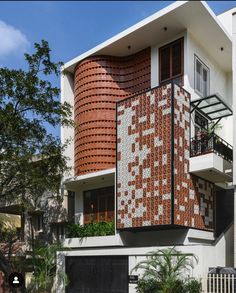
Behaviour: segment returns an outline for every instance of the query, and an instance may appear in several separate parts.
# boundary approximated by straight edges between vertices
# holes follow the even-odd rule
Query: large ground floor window
[[[110,187],[101,188],[92,190],[85,191],[83,196],[84,208],[84,224],[87,224],[93,222],[104,222],[102,221],[110,222],[114,220],[114,186],[110,186]]]

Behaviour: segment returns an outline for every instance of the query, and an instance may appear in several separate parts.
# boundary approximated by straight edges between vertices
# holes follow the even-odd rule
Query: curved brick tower
[[[79,63],[75,70],[75,121],[77,128],[75,135],[75,175],[79,175],[115,167],[116,153],[116,120],[115,113],[116,101],[121,100],[134,94],[150,89],[150,47],[144,50],[128,57],[94,56],[88,58]]]

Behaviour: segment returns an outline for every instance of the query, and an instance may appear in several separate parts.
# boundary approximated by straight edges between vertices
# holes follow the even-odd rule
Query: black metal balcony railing
[[[226,160],[230,162],[234,161],[233,160],[233,147],[220,137],[214,133],[202,133],[202,134],[191,139],[191,157],[192,157],[209,153],[213,152],[224,158]]]

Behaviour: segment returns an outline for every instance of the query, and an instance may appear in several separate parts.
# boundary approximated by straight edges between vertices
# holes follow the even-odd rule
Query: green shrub
[[[186,291],[189,293],[201,293],[202,291],[202,286],[200,281],[196,279],[190,279],[185,285]]]
[[[183,253],[179,251],[174,248],[169,248],[167,249],[162,249],[149,253],[146,260],[140,262],[135,266],[131,272],[136,271],[139,269],[143,270],[143,277],[139,281],[137,288],[140,293],[147,293],[151,292],[156,293],[199,293],[199,282],[194,279],[189,280],[186,276],[187,272],[188,274],[194,266],[194,261],[198,262],[197,261],[197,257],[190,253]]]
[[[138,282],[136,287],[137,293],[161,293],[165,292],[178,293],[200,293],[202,292],[201,287],[201,282],[193,278],[188,281],[178,280],[174,280],[172,284],[169,284],[169,287],[166,283],[165,285],[161,282],[155,279],[151,278],[139,278]]]
[[[103,236],[114,235],[115,233],[115,227],[114,222],[98,222],[100,223],[92,222],[94,223],[87,224],[83,226],[79,224],[69,224],[67,227],[67,237],[71,238],[76,237],[80,238],[98,236]]]
[[[151,278],[149,279],[148,279],[143,278],[139,279],[136,287],[137,293],[157,293],[160,288],[160,283],[156,280]]]

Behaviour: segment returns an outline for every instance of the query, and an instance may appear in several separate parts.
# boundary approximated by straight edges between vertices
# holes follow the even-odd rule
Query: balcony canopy
[[[216,94],[203,98],[201,98],[191,102],[191,113],[195,110],[199,111],[202,114],[209,120],[211,121],[215,120],[219,120],[225,117],[230,116],[234,113],[233,112],[230,106],[225,103],[217,94]]]

